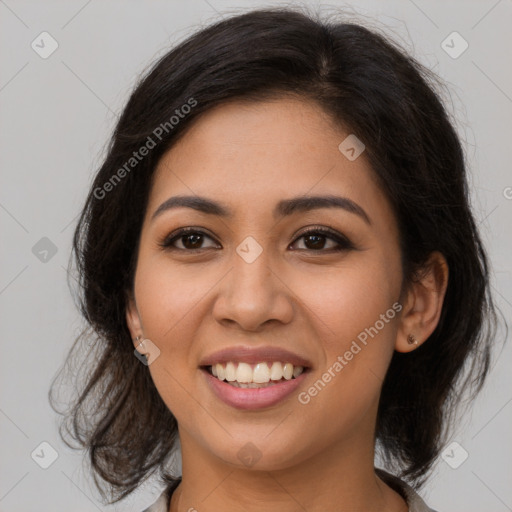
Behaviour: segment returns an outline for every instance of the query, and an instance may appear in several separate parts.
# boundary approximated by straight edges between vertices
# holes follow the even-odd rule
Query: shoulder
[[[156,501],[149,507],[143,510],[142,512],[168,512],[168,505],[169,505],[167,497],[165,491],[164,491]]]
[[[376,472],[379,477],[380,478],[403,497],[409,506],[409,512],[436,512],[436,511],[428,507],[424,501],[414,489],[401,479],[381,469],[376,468]]]
[[[174,491],[181,481],[181,477],[178,480],[171,484],[165,489],[154,503],[150,506],[141,512],[168,512],[170,504],[171,497]]]

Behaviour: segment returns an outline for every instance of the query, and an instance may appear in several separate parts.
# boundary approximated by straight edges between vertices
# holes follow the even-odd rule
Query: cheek
[[[166,280],[154,277],[159,273],[141,273],[139,281],[136,285],[139,311],[143,326],[144,336],[152,341],[160,351],[159,355],[147,369],[160,396],[168,408],[174,415],[179,423],[188,421],[182,414],[188,412],[187,402],[190,398],[187,393],[190,370],[188,364],[188,353],[186,340],[182,336],[184,328],[191,329],[187,313],[192,307],[193,303],[188,301],[188,295],[180,293],[179,288],[167,286]]]
[[[135,280],[135,292],[137,299],[137,304],[142,321],[145,335],[149,338],[153,336],[155,342],[159,341],[165,347],[174,342],[176,332],[183,329],[182,325],[184,319],[194,315],[194,310],[200,303],[209,289],[214,288],[215,280],[197,268],[173,265],[163,255],[158,257],[145,259],[141,257]]]
[[[328,352],[341,350],[367,328],[379,321],[378,327],[382,328],[380,319],[400,297],[400,270],[397,265],[377,254],[366,257],[355,255],[351,261],[347,260],[346,264],[321,273],[317,272],[308,279],[304,279],[304,274],[290,277],[293,283],[293,291],[314,315],[309,316],[315,323],[316,329]],[[397,317],[393,309],[385,319]]]
[[[350,265],[316,279],[314,288],[304,282],[294,289],[303,299],[308,308],[316,314],[310,316],[314,324],[314,331],[323,352],[321,367],[316,369],[316,379],[299,399],[305,410],[309,410],[307,417],[325,424],[316,426],[325,430],[326,424],[333,425],[333,435],[342,422],[345,429],[357,425],[368,410],[378,399],[383,380],[393,353],[398,323],[398,314],[401,309],[399,302],[400,272],[397,266],[383,264],[377,257],[373,262],[368,260],[363,264]]]
[[[190,412],[190,396],[195,394],[193,387],[196,368],[196,361],[193,341],[200,324],[197,319],[207,314],[208,292],[214,290],[221,276],[199,269],[199,265],[184,266],[174,265],[163,255],[152,257],[141,252],[135,280],[135,295],[145,337],[151,340],[160,349],[160,355],[148,368],[155,385],[163,400],[179,421],[188,424]]]

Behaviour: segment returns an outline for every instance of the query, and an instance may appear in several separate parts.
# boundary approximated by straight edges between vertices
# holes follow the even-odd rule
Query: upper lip
[[[201,366],[211,366],[218,363],[237,362],[244,362],[250,364],[255,364],[263,362],[279,362],[290,363],[296,366],[310,367],[311,363],[305,358],[288,350],[273,346],[256,347],[236,346],[219,350],[202,358],[199,364]]]

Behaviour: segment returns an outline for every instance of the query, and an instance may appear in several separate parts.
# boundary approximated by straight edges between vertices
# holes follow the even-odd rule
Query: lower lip
[[[238,388],[218,379],[212,375],[206,370],[202,368],[202,372],[205,376],[210,387],[219,399],[231,406],[240,409],[251,410],[269,407],[278,403],[290,395],[301,383],[304,379],[307,372],[303,373],[296,378],[289,380],[281,381],[276,384],[261,388]]]

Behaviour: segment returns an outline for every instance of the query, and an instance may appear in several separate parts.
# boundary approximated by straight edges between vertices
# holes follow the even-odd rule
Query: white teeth
[[[253,381],[253,373],[252,369],[250,365],[246,363],[239,363],[238,367],[236,371],[236,381],[242,383],[248,383],[252,381]]]
[[[225,375],[227,381],[232,382],[236,380],[236,370],[235,366],[232,362],[228,362],[226,366],[226,370]]]
[[[235,381],[229,384],[233,386],[240,388],[259,388],[273,386],[277,384],[276,382],[264,383],[253,383],[255,382],[247,383],[239,383]]]
[[[282,366],[280,362],[274,362],[272,365],[270,372],[270,379],[273,380],[279,380],[282,378],[283,374],[283,370]]]
[[[290,380],[292,378],[293,374],[293,365],[289,364],[291,363],[286,363],[283,367],[283,375],[286,380]]]
[[[303,368],[298,366],[297,367],[293,367],[293,377],[296,378],[303,372]]]
[[[220,380],[224,380],[225,378],[225,371],[224,367],[220,364],[217,364],[216,366],[217,374],[217,378]]]
[[[266,363],[260,363],[255,366],[253,372],[252,381],[256,383],[268,383],[270,380],[270,371]]]
[[[272,381],[288,380],[299,377],[305,369],[301,366],[294,366],[290,363],[273,362],[270,367],[265,361],[257,364],[253,366],[243,362],[238,363],[232,362],[224,364],[217,363],[211,367],[211,373],[221,381],[225,380],[237,387],[250,388],[276,384]]]

